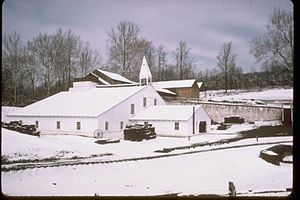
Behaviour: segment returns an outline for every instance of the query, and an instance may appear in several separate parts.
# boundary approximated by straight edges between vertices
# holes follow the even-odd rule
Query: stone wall
[[[192,103],[185,102],[187,103],[180,102],[182,103],[175,103],[176,104],[197,104],[197,105],[201,104],[206,112],[210,116],[213,121],[218,122],[224,122],[224,117],[227,117],[232,115],[236,115],[240,116],[244,118],[246,122],[255,121],[264,121],[281,120],[282,118],[282,108],[278,107],[257,106],[245,105],[230,104],[212,103]],[[174,103],[173,101],[172,103],[168,103],[170,104],[174,104]]]
[[[224,117],[230,116],[233,115],[238,115],[242,117],[247,121],[262,121],[281,120],[282,118],[282,110],[281,108],[273,107],[259,106],[237,105],[227,104],[229,105],[223,104],[202,104],[205,110],[212,119],[216,122],[224,122]]]

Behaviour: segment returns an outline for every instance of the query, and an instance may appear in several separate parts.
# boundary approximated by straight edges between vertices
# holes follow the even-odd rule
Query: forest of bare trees
[[[258,72],[244,73],[242,67],[238,65],[238,55],[235,51],[233,42],[223,43],[216,58],[217,65],[205,70],[199,69],[192,54],[193,50],[186,41],[179,41],[177,47],[169,56],[163,42],[156,47],[152,41],[146,39],[142,36],[140,26],[131,21],[122,20],[117,26],[107,31],[107,60],[103,62],[102,57],[96,49],[91,49],[89,43],[81,40],[80,36],[70,30],[59,29],[52,33],[40,33],[28,41],[23,41],[20,33],[15,32],[9,35],[3,36],[2,43],[2,105],[24,106],[61,91],[67,90],[72,86],[73,78],[85,76],[96,68],[101,68],[109,71],[116,72],[132,80],[137,81],[142,58],[145,55],[152,73],[154,81],[185,79],[195,79],[199,81],[204,81],[207,89],[247,89],[255,87],[278,86],[293,86],[294,38],[294,27],[292,13],[275,9],[267,24],[267,31],[265,35],[254,38],[249,42],[250,53],[262,64],[262,71]]]
[[[25,105],[46,97],[63,90],[67,90],[72,85],[72,81],[74,77],[85,75],[102,63],[101,58],[98,52],[89,48],[89,44],[81,40],[79,36],[74,33],[70,30],[64,31],[59,29],[54,33],[41,33],[25,43],[22,39],[20,34],[16,32],[3,38],[2,55],[2,105]]]

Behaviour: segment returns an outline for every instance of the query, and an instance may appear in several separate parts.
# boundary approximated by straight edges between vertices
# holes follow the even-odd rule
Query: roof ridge
[[[55,95],[53,95],[35,103],[25,107],[15,112],[8,114],[11,116],[66,116],[70,117],[72,116],[81,117],[79,116],[88,117],[97,117],[102,114],[111,109],[125,100],[136,94],[144,88],[144,86],[140,87],[136,86],[137,87],[126,87],[121,89],[123,94],[119,95],[120,88],[94,88],[88,91],[70,92],[69,91],[61,92]],[[97,107],[95,110],[91,105],[96,105],[97,101],[96,96],[97,98],[107,94],[115,95],[118,94],[118,98],[112,101],[110,101],[109,105]],[[87,102],[87,106],[79,106],[84,99],[95,99]],[[60,107],[67,101],[72,99],[77,99],[70,103],[70,106]],[[105,99],[105,103],[109,101],[109,97]],[[53,105],[57,106],[57,109],[52,109]],[[73,108],[80,108],[70,110],[71,106]],[[83,111],[83,107],[88,109]],[[57,102],[62,102],[58,104]],[[99,91],[105,92],[103,93]],[[46,107],[44,106],[49,105]]]
[[[178,80],[172,80],[160,81],[156,81],[153,83],[158,82],[165,82],[178,81],[196,81],[196,79],[182,79]]]
[[[114,80],[125,82],[132,83],[134,82],[130,80],[122,75],[118,73],[107,71],[100,69],[95,69],[98,71],[101,73],[102,73],[107,76],[113,80]],[[112,76],[117,76],[117,78],[115,77]]]

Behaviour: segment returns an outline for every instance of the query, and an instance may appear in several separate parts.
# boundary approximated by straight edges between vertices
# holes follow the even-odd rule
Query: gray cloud
[[[173,62],[172,52],[176,49],[179,41],[186,41],[188,45],[192,48],[191,53],[196,58],[198,69],[212,68],[216,66],[216,57],[221,47],[224,42],[232,42],[234,52],[238,54],[237,64],[241,66],[248,72],[255,63],[253,58],[249,53],[249,48],[248,41],[254,37],[263,34],[269,17],[275,7],[279,7],[287,10],[292,11],[292,3],[288,0],[162,0],[51,0],[6,0],[3,5],[3,34],[9,34],[16,30],[22,35],[24,40],[29,40],[40,32],[47,32],[51,33],[60,28],[66,29],[70,28],[76,33],[81,36],[82,40],[89,42],[91,47],[99,50],[103,57],[106,58],[106,43],[107,37],[106,32],[117,25],[121,20],[125,19],[133,21],[141,27],[142,36],[147,39],[153,41],[154,45],[164,44],[168,52],[168,58],[169,62]]]

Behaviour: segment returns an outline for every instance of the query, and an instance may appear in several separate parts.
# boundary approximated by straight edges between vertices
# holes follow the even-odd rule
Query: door
[[[199,133],[207,132],[206,131],[206,121],[200,121],[199,126]]]
[[[286,125],[291,125],[292,124],[291,117],[291,109],[290,108],[288,109],[283,109],[284,114],[283,118],[284,116],[283,123]]]

